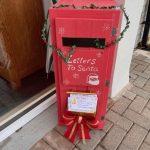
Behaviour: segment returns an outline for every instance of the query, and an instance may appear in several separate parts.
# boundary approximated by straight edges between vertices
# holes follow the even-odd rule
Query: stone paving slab
[[[88,143],[85,146],[77,137],[74,143],[72,143],[63,137],[66,130],[66,127],[57,126],[51,131],[41,140],[32,147],[31,150],[49,150],[53,149],[58,150],[56,149],[63,150],[121,150],[150,150],[150,58],[142,55],[137,54],[133,56],[130,71],[130,83],[126,90],[122,94],[118,101],[114,102],[109,100],[109,104],[107,108],[107,112],[104,129],[100,130],[94,130],[90,131],[92,139],[86,142]]]
[[[136,112],[141,113],[144,108],[148,102],[148,100],[143,98],[139,96],[138,95],[134,101],[133,101],[129,107],[129,109],[130,109]]]
[[[106,150],[104,148],[99,145],[94,149],[97,150]]]
[[[118,149],[119,150],[132,150],[128,147],[126,147],[128,146],[121,143]]]
[[[108,120],[105,120],[105,125],[103,129],[104,132],[106,133],[110,130],[113,125],[113,123]]]
[[[134,100],[136,96],[136,94],[127,90],[127,92],[126,90],[124,94],[123,92],[123,96],[128,99],[130,100]]]
[[[133,62],[130,67],[130,70],[133,70],[138,64]]]
[[[76,147],[74,148],[72,149],[74,150],[80,150]]]
[[[148,80],[142,77],[138,77],[133,83],[134,85],[140,88],[142,88],[146,83],[147,81]]]
[[[140,96],[148,100],[149,100],[150,97],[150,93],[146,91],[143,89],[133,86],[130,91],[138,95],[139,96]]]
[[[122,117],[120,115],[115,112],[111,110],[109,110],[106,117],[108,120],[114,123],[115,123]]]
[[[146,58],[147,60],[147,57],[141,54],[139,54],[135,57],[134,58],[138,60],[143,60],[143,62]]]
[[[146,73],[147,72],[143,73],[145,72],[141,72],[134,70],[131,72],[141,77],[148,79],[150,78],[150,74]]]
[[[150,145],[149,145],[145,143],[143,143],[139,150],[150,150]]]
[[[130,78],[131,78],[135,80],[135,79],[139,76],[133,73],[130,73],[129,79]]]
[[[117,126],[114,126],[110,131],[106,137],[104,139],[101,144],[102,144],[105,149],[110,150],[116,150],[119,145],[121,142],[123,138],[126,134],[126,131]]]
[[[129,109],[125,112],[124,116],[135,123],[136,124],[137,124],[142,127],[148,130],[150,129],[150,120],[149,119],[145,117],[140,114],[137,113]]]
[[[117,125],[123,129],[127,131],[132,127],[133,123],[133,122],[124,117],[122,117],[116,122],[116,126]]]
[[[78,148],[84,150],[92,150],[96,148],[96,147],[105,135],[106,134],[102,131],[98,130],[93,130],[90,132],[91,138],[91,139],[86,142],[88,143],[84,144],[83,144],[81,140],[77,145]]]
[[[149,109],[150,109],[150,101],[149,101],[146,107]]]
[[[148,132],[148,131],[137,125],[134,125],[125,138],[122,143],[128,147],[129,149],[138,150],[138,149],[142,143]]]
[[[148,67],[143,65],[142,65],[138,65],[133,69],[140,72],[142,72]]]
[[[148,68],[149,64],[150,63],[142,61],[135,59],[133,60],[132,61],[132,62],[137,64],[140,65],[147,66]]]
[[[150,145],[150,131],[145,139],[145,142]]]
[[[53,130],[49,132],[43,139],[45,142],[49,144],[52,148],[56,150],[60,150],[61,147],[61,150],[70,150],[74,148],[76,146],[70,142],[62,136],[57,132],[54,130]]]
[[[47,144],[44,140],[40,140],[38,143],[33,146],[30,150],[54,150],[50,147],[51,146]]]
[[[63,126],[61,126],[57,125],[54,129],[60,134],[63,136],[65,133],[67,129],[67,127]],[[77,145],[75,144],[79,143],[79,138],[77,137],[75,137],[74,144]]]
[[[150,93],[150,84],[148,82],[143,88],[144,90]]]
[[[148,118],[149,120],[150,118],[150,109],[146,108],[145,107],[142,113],[142,115]]]
[[[120,113],[118,114],[123,114],[129,105],[130,105],[131,101],[129,99],[122,97],[113,105],[114,106],[110,109],[113,110],[115,112]]]

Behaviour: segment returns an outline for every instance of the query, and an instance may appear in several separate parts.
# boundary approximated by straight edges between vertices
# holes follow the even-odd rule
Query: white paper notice
[[[70,97],[68,97],[68,111],[79,112],[90,113],[94,113],[96,112],[97,102],[98,99],[96,94],[81,94],[77,93],[79,94],[70,94]]]

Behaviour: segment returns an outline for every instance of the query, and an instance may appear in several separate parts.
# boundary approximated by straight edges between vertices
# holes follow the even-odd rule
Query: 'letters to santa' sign
[[[68,84],[75,85],[84,85],[88,86],[91,85],[95,85],[95,86],[100,84],[101,77],[101,67],[100,67],[102,63],[102,54],[99,50],[95,49],[93,49],[90,51],[85,49],[79,48],[77,48],[77,53],[75,53],[71,59],[67,64],[63,63],[62,64],[63,82],[63,84],[68,85]],[[86,52],[86,56],[85,54]]]

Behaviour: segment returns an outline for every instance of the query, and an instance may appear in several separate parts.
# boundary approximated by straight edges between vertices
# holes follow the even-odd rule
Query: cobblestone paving
[[[73,144],[63,137],[66,127],[56,127],[51,131],[42,139],[31,148],[31,150],[54,150],[52,149],[59,150],[150,150],[150,58],[140,54],[135,53],[133,56],[132,63],[130,69],[130,84],[125,90],[117,101],[107,109],[107,118],[105,122],[105,126],[103,130],[92,130],[90,134],[92,138],[89,142],[88,140],[86,145],[82,144],[77,138]]]

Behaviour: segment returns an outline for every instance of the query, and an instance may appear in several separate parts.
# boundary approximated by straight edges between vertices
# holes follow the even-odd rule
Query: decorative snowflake
[[[77,79],[78,77],[79,79],[79,74],[75,73],[73,74],[73,78]]]
[[[65,79],[64,82],[65,85],[67,85],[71,82],[69,80]]]
[[[97,58],[100,58],[102,54],[99,52],[98,54],[97,52],[97,56],[96,54]]]
[[[58,31],[59,29],[59,34],[62,34],[60,35],[64,34],[65,29],[63,28],[65,27],[59,27]]]
[[[108,24],[104,24],[103,29],[103,31],[106,31],[111,29],[111,28]]]
[[[100,95],[100,91],[98,91],[97,93],[98,97]]]

